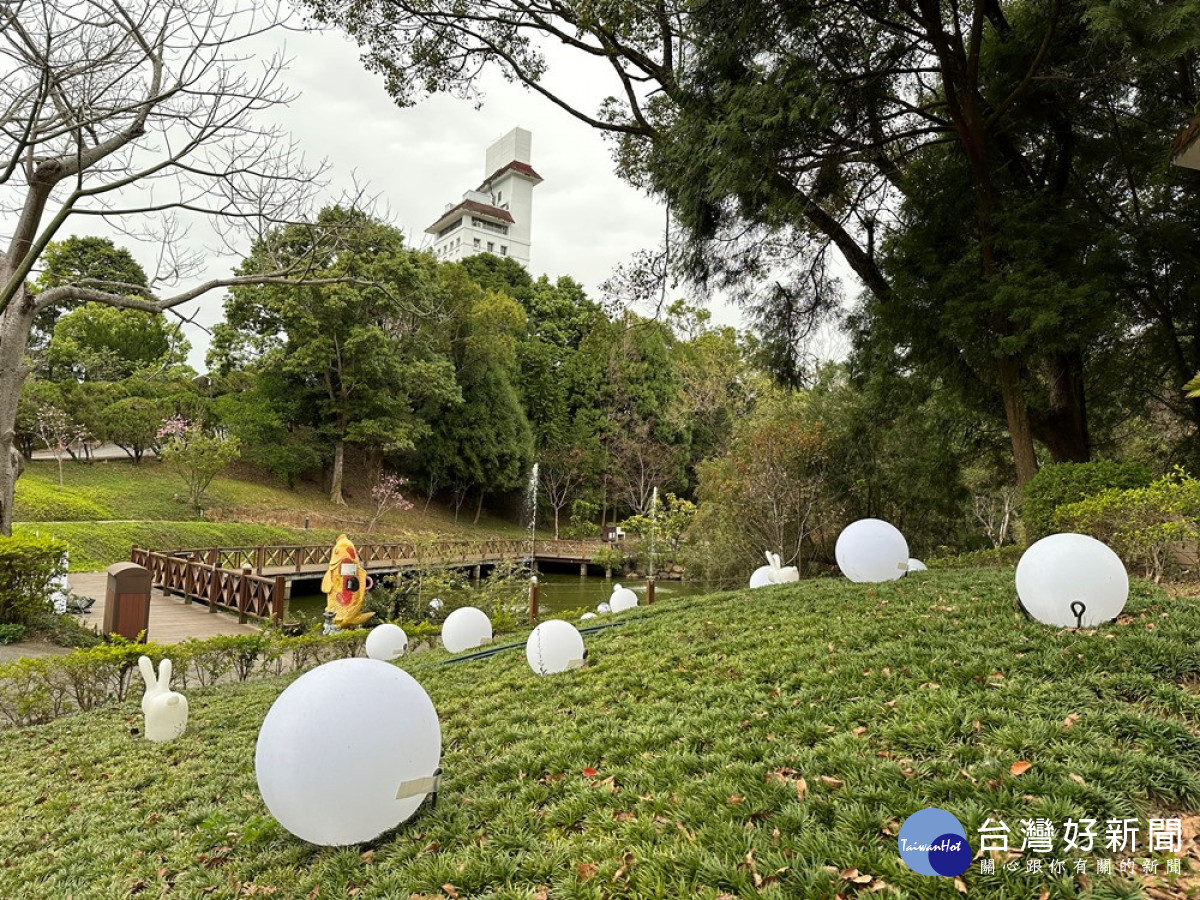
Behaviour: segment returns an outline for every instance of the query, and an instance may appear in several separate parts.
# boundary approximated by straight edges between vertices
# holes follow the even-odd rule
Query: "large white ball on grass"
[[[526,647],[526,654],[529,664],[536,674],[543,675],[559,673],[579,666],[584,658],[585,651],[583,638],[579,631],[570,623],[560,620],[549,620],[538,625],[529,636]]]
[[[613,613],[618,613],[635,608],[638,604],[638,599],[636,594],[632,590],[625,588],[620,584],[616,584],[609,599],[608,604]]]
[[[352,658],[331,661],[307,672],[285,689],[268,711],[258,736],[255,763],[258,786],[269,811],[289,832],[315,845],[340,846],[370,841],[413,816],[427,793],[420,790],[421,780],[434,775],[439,766],[441,746],[440,724],[431,700],[419,683],[404,670],[379,660]],[[397,793],[417,792],[398,798]]]
[[[385,661],[391,661],[403,655],[407,649],[408,639],[405,631],[399,626],[392,623],[383,623],[371,629],[365,643],[365,651],[368,658]]]
[[[927,567],[921,560],[914,558],[910,558],[908,561],[908,572],[923,571],[927,571]]]
[[[442,627],[442,642],[447,651],[454,653],[478,647],[492,638],[492,628],[489,618],[483,611],[473,607],[464,607],[455,610],[448,615]]]
[[[1042,623],[1064,627],[1090,627],[1116,618],[1125,606],[1129,584],[1126,569],[1117,554],[1101,541],[1086,535],[1064,533],[1051,535],[1036,542],[1022,555],[1016,570],[1016,587],[1021,604],[1029,615]]]
[[[772,584],[771,576],[772,566],[768,565],[757,568],[752,574],[748,585],[752,589],[758,588]]]
[[[889,523],[876,519],[863,519],[855,522],[845,528],[838,537],[835,548],[835,555],[839,567],[850,581],[860,583],[875,583],[895,580],[906,574],[909,556],[908,545],[902,533]]]

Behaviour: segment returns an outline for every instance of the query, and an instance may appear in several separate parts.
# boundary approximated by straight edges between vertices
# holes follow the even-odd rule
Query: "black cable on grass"
[[[503,651],[526,647],[526,641],[503,646],[493,647],[476,653],[455,657],[437,664],[442,666],[491,657]],[[578,629],[581,635],[588,634],[627,624],[627,622],[623,621],[593,626],[583,629]]]

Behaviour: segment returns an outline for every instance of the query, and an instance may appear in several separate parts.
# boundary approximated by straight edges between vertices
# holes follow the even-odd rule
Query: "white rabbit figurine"
[[[145,737],[152,742],[170,741],[182,735],[186,729],[188,714],[188,703],[183,694],[169,690],[172,671],[171,659],[162,659],[157,677],[150,657],[140,656],[139,668],[145,682],[146,690],[141,703],[145,719]]]
[[[768,551],[765,555],[771,568],[769,575],[771,584],[777,584],[795,582],[799,581],[799,577],[798,568],[794,566],[781,567],[781,559],[779,554],[774,554]]]

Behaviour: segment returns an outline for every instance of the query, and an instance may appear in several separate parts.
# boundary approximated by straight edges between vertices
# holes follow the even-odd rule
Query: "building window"
[[[463,218],[459,218],[446,226],[439,231],[437,236],[440,238],[445,236],[460,227],[463,223]]]
[[[472,225],[476,227],[484,230],[506,235],[508,231],[508,226],[499,224],[482,219],[474,217],[472,219]]]
[[[487,248],[488,252],[494,252],[494,243],[490,241],[487,244]]]
[[[501,256],[506,256],[508,249],[506,245],[500,245],[500,252]]]
[[[474,248],[478,250],[481,246],[481,239],[479,238],[474,238]]]
[[[497,203],[501,202],[503,199],[503,195],[502,191],[498,191],[500,192],[497,192]]]

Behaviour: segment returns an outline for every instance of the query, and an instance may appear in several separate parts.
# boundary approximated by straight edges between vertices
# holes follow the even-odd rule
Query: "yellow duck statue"
[[[341,629],[361,625],[374,616],[373,612],[363,613],[361,609],[366,591],[370,586],[371,580],[360,563],[355,546],[346,535],[342,534],[336,540],[321,587],[327,598],[326,613],[333,613],[333,625]]]

